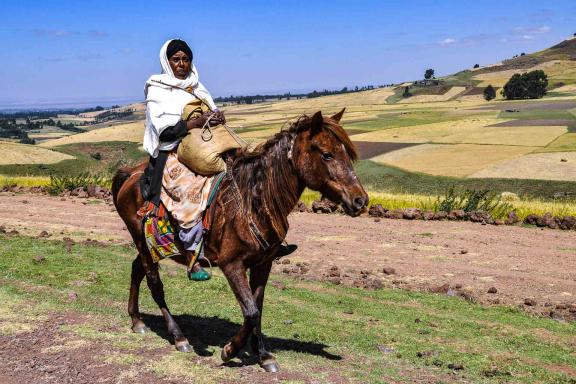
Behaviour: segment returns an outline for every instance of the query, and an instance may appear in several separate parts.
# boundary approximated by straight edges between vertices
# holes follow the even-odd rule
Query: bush
[[[435,211],[442,211],[449,212],[453,210],[463,210],[466,212],[479,211],[479,210],[487,212],[494,218],[499,218],[506,217],[513,208],[512,205],[502,200],[501,196],[494,192],[487,190],[466,190],[462,192],[456,192],[453,185],[446,192],[445,196],[438,196],[434,208]]]
[[[413,95],[410,92],[409,88],[410,87],[406,86],[402,95],[405,98],[411,97]]]
[[[488,85],[484,90],[483,95],[484,93],[484,99],[488,101],[489,101],[495,98],[496,96],[496,92],[492,85]]]
[[[476,64],[472,67],[475,69],[480,67],[479,64]]]
[[[58,195],[67,190],[71,191],[77,188],[85,188],[90,185],[109,186],[110,182],[105,177],[91,175],[86,173],[74,176],[70,175],[57,176],[53,175],[50,176],[50,181],[46,188],[48,193],[52,195]]]
[[[536,70],[527,73],[519,74],[514,74],[505,85],[502,91],[502,95],[509,100],[542,98],[546,94],[546,90],[548,83],[547,75],[541,70]]]

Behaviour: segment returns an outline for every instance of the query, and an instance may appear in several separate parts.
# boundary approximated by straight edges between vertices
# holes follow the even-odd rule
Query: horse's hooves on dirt
[[[263,369],[267,372],[270,373],[274,373],[279,372],[280,368],[278,363],[274,360],[269,360],[271,361],[265,361],[260,364]]]
[[[224,363],[225,363],[231,360],[234,356],[233,351],[233,347],[231,343],[227,343],[223,348],[221,354],[221,358]]]
[[[136,327],[133,327],[132,330],[134,333],[143,334],[147,332],[148,330],[146,326],[140,326]]]
[[[180,352],[182,352],[187,353],[192,351],[192,348],[190,344],[186,341],[184,342],[177,342],[176,345],[176,349]]]

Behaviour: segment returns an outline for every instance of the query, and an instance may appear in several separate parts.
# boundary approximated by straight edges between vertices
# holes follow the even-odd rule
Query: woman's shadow
[[[218,317],[203,317],[191,315],[172,315],[181,328],[196,353],[200,356],[212,356],[214,352],[208,349],[214,346],[222,348],[236,332],[239,329],[240,325]],[[302,341],[294,339],[286,339],[270,337],[266,337],[266,341],[271,352],[282,351],[280,350],[300,352],[323,357],[330,360],[342,360],[341,356],[332,354],[324,350],[328,345],[318,343]],[[144,314],[140,316],[149,329],[172,344],[174,344],[173,338],[167,331],[166,325],[163,317],[158,315]],[[255,356],[244,351],[237,356],[242,362],[241,364],[230,362],[226,364],[230,366],[241,365],[250,365],[257,364],[258,360]]]

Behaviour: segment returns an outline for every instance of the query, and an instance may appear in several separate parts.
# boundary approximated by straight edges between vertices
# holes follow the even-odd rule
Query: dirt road
[[[518,305],[527,310],[561,318],[575,318],[576,312],[576,233],[570,231],[502,226],[492,226],[466,222],[415,221],[382,219],[377,221],[368,217],[352,218],[340,215],[325,215],[306,213],[293,213],[290,219],[291,227],[287,241],[300,246],[296,252],[274,266],[276,272],[307,278],[329,280],[336,284],[373,288],[383,286],[426,291],[430,290],[451,295],[457,295],[486,304]],[[25,235],[37,236],[44,230],[51,239],[67,236],[77,240],[92,239],[123,243],[131,240],[113,206],[97,200],[51,197],[38,194],[0,193],[0,225],[9,231],[16,230]]]

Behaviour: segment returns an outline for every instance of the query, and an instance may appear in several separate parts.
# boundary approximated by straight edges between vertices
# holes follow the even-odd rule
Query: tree
[[[488,101],[489,101],[495,98],[496,96],[496,92],[493,86],[492,85],[488,85],[484,90],[483,95],[484,93],[484,99]]]
[[[546,90],[548,83],[547,75],[541,70],[537,70],[526,73],[513,75],[503,88],[502,95],[509,100],[532,98],[531,99],[541,98],[546,94]]]
[[[424,78],[427,80],[428,80],[434,77],[434,69],[427,69],[425,72]]]
[[[475,69],[480,67],[479,64],[476,64],[472,67]]]

